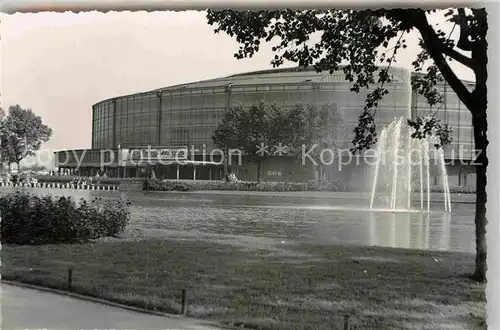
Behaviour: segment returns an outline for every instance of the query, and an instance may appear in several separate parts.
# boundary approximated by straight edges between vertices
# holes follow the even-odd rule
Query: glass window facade
[[[157,146],[158,116],[158,98],[153,94],[146,94],[131,97],[117,98],[116,101],[111,100],[102,102],[94,106],[93,113],[93,127],[92,148],[97,149],[116,148],[118,144],[125,147],[130,146]]]
[[[95,105],[93,108],[93,112],[92,131],[93,131],[92,142],[93,147],[100,149],[103,148],[107,148],[113,141],[113,137],[115,129],[114,122],[114,110],[113,101],[105,101]]]
[[[210,82],[191,89],[189,85],[176,89],[168,89],[159,93],[155,91],[103,101],[93,106],[92,135],[92,149],[116,148],[119,143],[122,147],[173,146],[191,145],[201,150],[205,144],[208,152],[214,147],[211,136],[227,107],[239,105],[248,106],[258,101],[277,102],[288,108],[296,104],[313,102],[321,104],[336,103],[342,112],[347,130],[346,147],[354,137],[352,131],[364,106],[367,91],[351,92],[349,82],[315,81],[305,80],[301,83],[281,83],[268,80],[259,84],[257,78],[249,84],[234,84],[229,86],[230,79],[227,86],[210,86]],[[410,92],[408,83],[391,83],[386,86],[390,91],[376,110],[376,119],[378,130],[387,125],[396,117],[421,116],[436,112],[437,108],[431,108],[424,97]],[[449,158],[452,152],[458,153],[459,148],[472,149],[473,138],[470,113],[449,87],[441,86],[442,91],[445,95],[446,103],[437,113],[438,118],[451,125],[453,132],[453,144],[445,149]]]
[[[448,124],[452,130],[452,142],[449,146],[445,148],[445,157],[457,159],[459,158],[466,159],[471,159],[474,147],[474,141],[472,125],[472,117],[470,112],[458,98],[458,97],[450,87],[443,84],[439,86],[439,90],[443,96],[443,104],[432,107],[430,107],[425,97],[413,93],[413,108],[412,113],[417,116],[423,116],[433,114],[444,123]]]

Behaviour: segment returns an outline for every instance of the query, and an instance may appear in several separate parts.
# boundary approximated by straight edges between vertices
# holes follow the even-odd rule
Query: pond
[[[218,194],[213,192],[181,193],[93,191],[60,189],[22,188],[27,191],[38,194],[62,195],[88,199],[93,197],[114,198],[125,198],[132,201],[130,231],[146,233],[151,237],[201,238],[228,239],[241,242],[241,244],[264,245],[272,241],[279,244],[299,242],[325,244],[349,244],[420,249],[474,252],[474,205],[470,203],[453,203],[452,213],[444,213],[442,203],[431,204],[432,213],[409,212],[378,212],[365,210],[368,200],[364,197],[354,198],[346,193],[339,193],[334,197],[320,194],[316,197],[282,196],[273,193],[249,195]],[[4,187],[1,193],[6,193],[13,190]]]

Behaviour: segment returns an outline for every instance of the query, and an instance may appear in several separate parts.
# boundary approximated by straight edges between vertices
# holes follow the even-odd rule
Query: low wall
[[[70,183],[77,178],[82,178],[78,176],[72,176],[52,175],[40,175],[34,177],[39,181],[37,182],[50,183]],[[96,178],[94,177],[92,178],[95,184],[106,185],[116,185],[120,184],[121,179],[115,178],[110,178],[104,177]]]

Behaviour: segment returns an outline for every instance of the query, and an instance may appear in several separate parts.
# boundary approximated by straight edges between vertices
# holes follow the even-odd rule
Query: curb
[[[218,324],[208,321],[174,314],[170,314],[146,309],[127,305],[100,298],[85,295],[69,291],[51,288],[9,280],[1,279],[1,283],[17,287],[47,292],[86,301],[136,312],[144,314],[153,315],[173,319],[198,321],[200,325],[209,326],[213,326],[215,330],[234,330],[236,328],[223,324]]]

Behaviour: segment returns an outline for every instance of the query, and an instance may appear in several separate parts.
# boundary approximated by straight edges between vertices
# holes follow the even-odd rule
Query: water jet
[[[444,196],[444,212],[451,212],[451,203],[447,173],[443,149],[434,147],[438,138],[434,136],[424,139],[415,139],[411,137],[413,128],[408,125],[402,116],[383,129],[376,147],[376,160],[370,199],[370,210],[399,212],[403,210],[410,211],[430,212],[431,196],[431,187],[430,180],[431,162],[438,163],[437,169],[442,180],[441,185]],[[415,192],[419,192],[419,209],[412,209],[412,197]],[[437,156],[431,158],[430,152]]]

